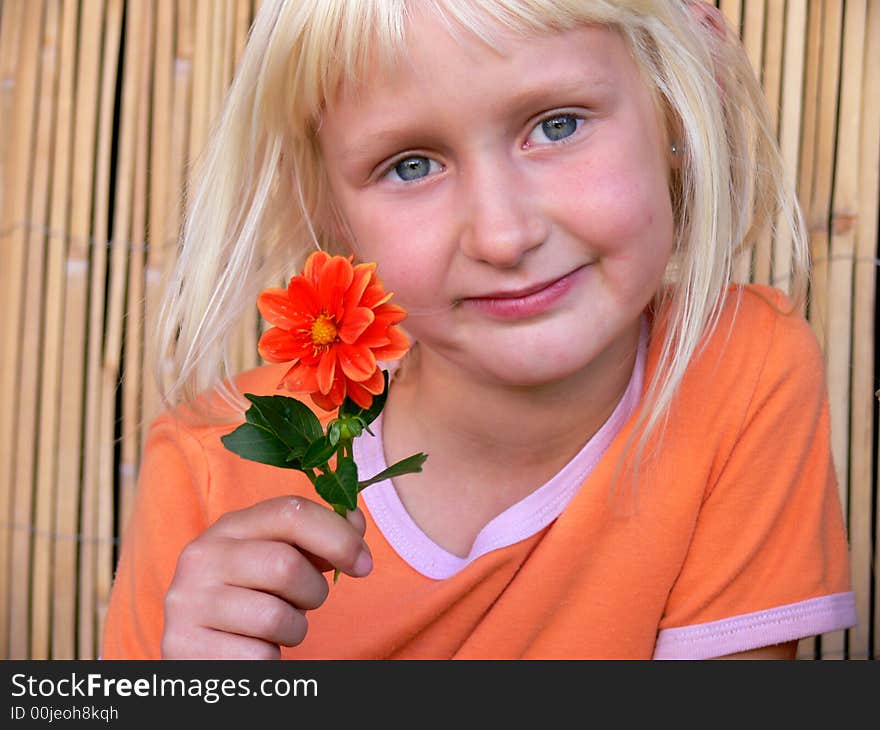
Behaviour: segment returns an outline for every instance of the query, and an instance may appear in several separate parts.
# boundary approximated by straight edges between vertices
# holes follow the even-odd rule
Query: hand
[[[166,597],[162,652],[164,658],[233,658],[280,659],[280,647],[301,644],[307,632],[306,611],[320,607],[330,591],[323,572],[336,568],[355,578],[369,574],[373,562],[363,538],[366,520],[359,508],[344,517],[308,499],[297,497],[278,497],[224,515],[182,550]]]

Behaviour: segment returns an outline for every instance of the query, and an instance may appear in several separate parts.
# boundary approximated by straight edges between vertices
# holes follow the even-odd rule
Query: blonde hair
[[[389,71],[406,51],[407,14],[418,0],[264,0],[235,79],[203,159],[183,235],[182,251],[163,305],[159,352],[168,356],[160,370],[173,376],[160,387],[170,403],[193,400],[198,393],[219,385],[231,405],[241,397],[229,382],[229,340],[235,324],[269,281],[298,266],[312,248],[334,249],[331,221],[336,219],[315,135],[325,103],[343,84],[353,88],[373,73]],[[684,151],[670,187],[675,219],[675,244],[664,287],[656,294],[652,309],[666,320],[666,335],[636,431],[643,428],[639,453],[666,415],[689,362],[716,327],[732,276],[733,260],[763,232],[778,225],[792,240],[792,261],[779,264],[790,273],[794,300],[804,301],[809,263],[803,223],[792,184],[787,180],[760,86],[737,37],[724,27],[707,28],[682,0],[439,0],[418,5],[434,12],[448,30],[470,32],[494,46],[498,29],[529,35],[596,23],[615,29],[625,39],[666,120],[669,134]]]

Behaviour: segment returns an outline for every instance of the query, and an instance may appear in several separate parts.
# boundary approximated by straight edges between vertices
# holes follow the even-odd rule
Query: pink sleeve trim
[[[659,632],[653,659],[706,659],[794,640],[855,626],[857,622],[854,592],[834,594],[712,622],[677,628],[664,629]]]

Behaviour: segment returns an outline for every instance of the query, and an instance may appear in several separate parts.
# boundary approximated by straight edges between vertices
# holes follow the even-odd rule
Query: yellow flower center
[[[316,318],[311,327],[311,338],[315,346],[323,346],[334,342],[337,336],[337,329],[332,319],[327,314],[321,314]]]

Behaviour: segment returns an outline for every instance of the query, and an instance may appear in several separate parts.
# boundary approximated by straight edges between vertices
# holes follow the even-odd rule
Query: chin
[[[524,388],[539,388],[562,383],[583,370],[587,364],[580,362],[576,363],[553,361],[543,356],[539,362],[529,363],[508,363],[504,368],[492,367],[488,368],[492,377],[508,386]]]

